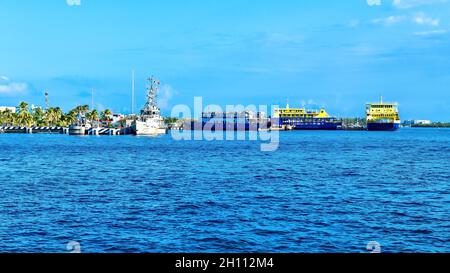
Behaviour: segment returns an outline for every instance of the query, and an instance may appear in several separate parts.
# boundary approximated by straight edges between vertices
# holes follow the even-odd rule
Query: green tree
[[[88,105],[82,105],[81,107],[80,105],[81,112],[79,112],[83,115],[84,115],[89,112],[90,109]]]
[[[79,105],[77,106],[68,113],[73,112],[71,113],[76,116],[78,123],[85,123],[85,120],[90,120],[87,117],[89,113],[89,106],[87,105]]]
[[[6,109],[6,110],[2,112],[2,124],[9,126],[16,125],[13,123],[15,123],[17,116],[16,118],[16,113],[13,113],[10,109]]]
[[[111,110],[107,109],[105,109],[105,110],[101,112],[101,121],[106,122],[108,125],[109,128],[112,120],[112,116],[113,114]]]
[[[18,125],[23,126],[28,126],[28,127],[32,126],[33,122],[33,117],[29,110],[29,104],[25,102],[21,102],[19,105],[19,112],[17,116]]]
[[[58,107],[54,108],[49,108],[46,112],[45,118],[49,125],[51,126],[55,126],[60,125],[61,120],[63,115],[63,111]]]
[[[86,119],[90,121],[92,126],[94,127],[94,126],[98,125],[99,118],[99,114],[97,110],[96,111],[95,109],[90,112],[86,113],[85,118],[86,116]]]
[[[180,120],[179,118],[171,117],[166,117],[165,116],[164,121],[166,124],[171,124],[176,123]]]
[[[104,121],[109,121],[111,120],[112,112],[111,110],[107,109],[101,112],[101,120]]]
[[[78,114],[75,109],[72,110],[68,112],[70,113],[65,114],[62,119],[64,123],[63,127],[64,126],[68,126],[74,124],[76,124],[78,120]]]
[[[48,124],[46,120],[45,119],[45,113],[42,109],[41,107],[37,107],[33,109],[33,114],[32,112],[34,123],[35,125],[40,126],[47,126]]]
[[[5,121],[4,112],[6,111],[1,111],[0,114],[0,125],[4,125],[6,122]]]

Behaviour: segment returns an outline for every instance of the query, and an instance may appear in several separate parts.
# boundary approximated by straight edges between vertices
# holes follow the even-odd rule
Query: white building
[[[432,123],[432,121],[428,120],[414,120],[414,124],[417,125],[431,125]]]
[[[125,115],[121,114],[114,114],[110,117],[112,118],[112,122],[110,123],[115,124],[116,124],[123,120],[125,117]]]
[[[0,112],[2,112],[6,110],[9,110],[13,113],[17,112],[16,111],[16,107],[0,106]]]

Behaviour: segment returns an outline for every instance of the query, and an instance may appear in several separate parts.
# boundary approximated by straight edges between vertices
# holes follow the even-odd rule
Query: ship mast
[[[159,88],[159,81],[152,76],[147,80],[150,82],[150,85],[148,89],[147,99],[147,103],[151,108],[156,107],[157,92]]]
[[[49,94],[47,90],[45,90],[45,99],[46,109],[48,110],[50,108],[49,105]]]
[[[131,107],[131,114],[134,115],[135,109],[135,72],[136,71],[132,70],[132,90]]]
[[[95,89],[93,87],[91,90],[91,111],[94,110],[94,93]]]
[[[149,84],[147,88],[147,101],[143,109],[142,110],[142,115],[150,116],[159,115],[159,109],[157,106],[157,94],[159,87],[160,81],[153,77],[152,75],[149,79],[148,77]]]

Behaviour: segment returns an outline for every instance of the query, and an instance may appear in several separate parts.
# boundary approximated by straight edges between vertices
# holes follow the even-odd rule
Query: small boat
[[[80,125],[74,124],[69,127],[69,135],[85,135],[86,133],[86,127]]]

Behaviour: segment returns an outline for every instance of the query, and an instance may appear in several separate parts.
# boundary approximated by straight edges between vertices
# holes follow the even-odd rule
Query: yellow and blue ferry
[[[371,131],[394,131],[399,129],[401,121],[399,116],[398,103],[387,103],[383,102],[383,98],[382,97],[380,103],[371,103],[367,104],[366,109],[367,130]]]
[[[272,121],[272,125],[277,125],[280,127],[287,127],[291,128],[295,130],[337,130],[342,129],[342,121],[328,114],[324,108],[318,111],[314,110],[307,110],[304,108],[289,108],[289,102],[285,108],[275,109]]]

